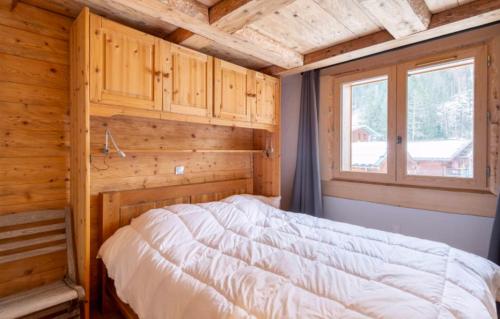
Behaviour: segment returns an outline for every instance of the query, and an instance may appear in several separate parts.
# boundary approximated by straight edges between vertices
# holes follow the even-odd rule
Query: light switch
[[[176,166],[175,169],[175,174],[178,175],[183,175],[184,173],[184,166]]]

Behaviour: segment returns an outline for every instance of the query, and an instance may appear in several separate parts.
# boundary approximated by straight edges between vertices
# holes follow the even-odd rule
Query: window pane
[[[469,59],[460,61],[415,69],[408,72],[407,131],[407,174],[412,175],[437,176],[469,178],[473,178],[473,124],[474,102],[474,59]]]
[[[342,170],[347,171],[383,173],[387,173],[387,126],[388,76],[380,77],[344,84],[342,90]]]

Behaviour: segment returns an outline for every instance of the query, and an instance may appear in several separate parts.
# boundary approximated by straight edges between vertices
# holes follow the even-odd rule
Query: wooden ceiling
[[[20,0],[23,2],[72,17],[76,16],[83,6],[89,6],[92,11],[130,26],[183,45],[247,67],[275,74],[290,74],[342,62],[485,24],[500,21],[500,0],[282,0],[78,0]]]

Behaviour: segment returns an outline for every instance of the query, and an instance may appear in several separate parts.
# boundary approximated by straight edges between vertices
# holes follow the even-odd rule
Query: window
[[[335,110],[334,115],[334,144],[335,154],[333,174],[334,178],[341,179],[449,188],[486,189],[486,78],[485,48],[478,47],[399,64],[389,67],[335,77],[334,83]]]
[[[356,178],[372,181],[391,181],[394,177],[394,148],[388,139],[395,134],[395,126],[394,97],[396,68],[384,68],[342,77],[336,84],[336,98],[340,102],[338,112],[335,117],[340,118],[339,145],[339,169],[337,177]]]
[[[473,122],[474,100],[474,58],[428,66],[424,66],[407,71],[407,132],[407,166],[406,174],[411,175],[456,177],[473,178]]]
[[[342,132],[346,132],[342,145],[343,149],[342,170],[349,171],[387,173],[387,168],[385,162],[387,151],[387,103],[388,75],[384,76],[343,84],[342,89],[342,117],[343,128]]]

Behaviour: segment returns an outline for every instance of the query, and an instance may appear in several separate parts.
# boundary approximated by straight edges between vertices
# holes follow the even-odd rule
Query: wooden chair
[[[80,318],[79,304],[85,297],[83,288],[76,285],[76,272],[73,241],[71,210],[58,210],[18,213],[0,216],[0,269],[11,266],[13,262],[18,262],[28,258],[44,255],[64,250],[67,252],[67,272],[65,278],[59,281],[48,284],[26,291],[0,298],[0,318],[4,319],[15,318]]]

